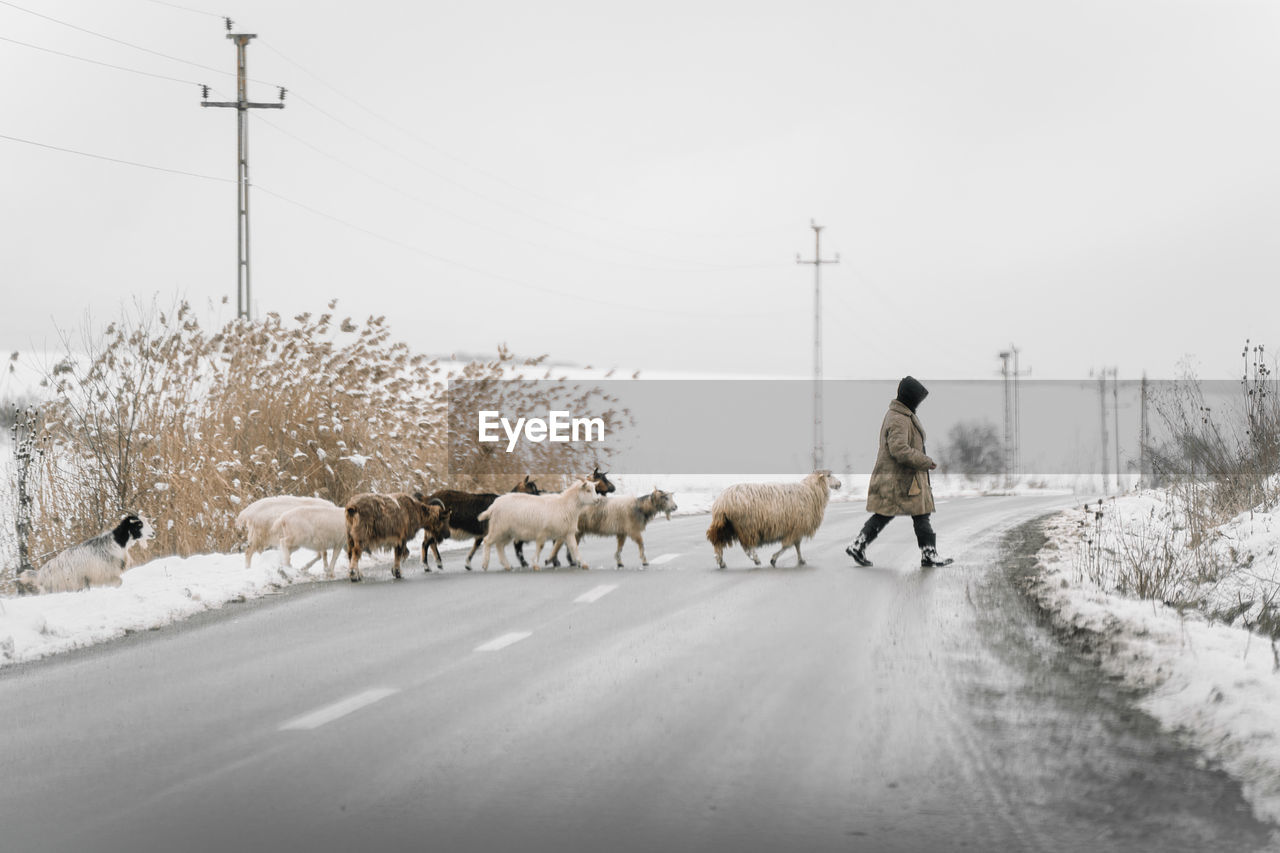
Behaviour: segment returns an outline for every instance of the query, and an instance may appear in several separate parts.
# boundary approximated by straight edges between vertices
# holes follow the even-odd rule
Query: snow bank
[[[300,548],[293,554],[294,569],[278,565],[278,551],[267,551],[246,570],[242,553],[159,558],[124,572],[121,587],[105,587],[76,592],[0,599],[0,665],[33,660],[115,639],[130,633],[161,627],[226,604],[273,594],[292,584],[328,581],[319,561],[304,572],[300,567],[309,563],[315,552]],[[340,558],[333,580],[347,583],[344,559]],[[441,545],[442,551],[469,548],[471,543],[450,541]]]
[[[323,573],[319,563],[312,567],[313,574],[276,567],[273,554],[246,570],[241,554],[213,554],[185,558],[173,557],[157,559],[125,572],[122,586],[0,600],[0,664],[32,660],[118,638],[130,632],[146,630],[166,625],[227,603],[263,596],[293,583],[322,579]],[[300,566],[311,558],[307,552],[299,551],[294,562]]]
[[[1280,824],[1280,651],[1272,640],[1246,628],[1259,605],[1242,609],[1240,595],[1276,595],[1276,548],[1280,541],[1280,514],[1251,513],[1219,528],[1219,535],[1201,545],[1200,553],[1188,552],[1169,495],[1147,492],[1104,503],[1103,512],[1130,540],[1108,539],[1095,514],[1076,509],[1062,513],[1047,525],[1048,543],[1039,555],[1040,571],[1029,591],[1060,628],[1072,634],[1095,655],[1104,670],[1144,693],[1138,705],[1240,781],[1258,818]],[[1121,594],[1126,581],[1125,563],[1141,558],[1170,565],[1177,582],[1171,586],[1181,607]],[[1178,574],[1177,560],[1187,560],[1187,569],[1218,565],[1220,575]],[[1233,613],[1234,625],[1210,620],[1204,612]],[[1219,562],[1230,553],[1234,562]]]

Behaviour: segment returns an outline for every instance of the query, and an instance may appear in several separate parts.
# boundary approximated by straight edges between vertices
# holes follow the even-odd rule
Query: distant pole
[[[1030,373],[1030,370],[1022,371],[1019,365],[1020,349],[1012,344],[1009,349],[997,353],[1002,362],[1000,374],[1003,378],[1005,422],[1004,437],[1004,462],[1005,484],[1010,485],[1021,472],[1020,390],[1019,378]]]
[[[1147,456],[1147,446],[1149,442],[1148,405],[1148,380],[1144,370],[1141,382],[1140,425],[1139,468],[1139,487],[1144,488],[1150,485],[1147,467],[1148,463]]]
[[[1004,485],[1008,486],[1011,482],[1014,462],[1013,439],[1013,430],[1014,418],[1013,414],[1010,375],[1010,359],[1014,353],[1010,351],[1002,351],[997,355],[1001,360],[1001,374],[1003,379],[1004,409]]]
[[[249,195],[248,134],[247,110],[254,108],[283,108],[284,88],[280,90],[281,103],[255,103],[248,100],[247,87],[246,49],[250,40],[256,38],[256,34],[228,33],[227,38],[235,42],[237,53],[237,100],[233,102],[211,102],[203,99],[200,106],[233,108],[237,109],[237,166],[238,170],[237,195],[237,317],[250,318],[252,309],[251,305],[249,247]],[[227,30],[231,29],[232,21],[226,18]],[[208,98],[208,86],[204,90],[204,98]]]
[[[1019,362],[1020,348],[1010,345],[1013,356],[1013,472],[1016,476],[1022,474],[1021,449],[1020,402],[1020,377],[1025,373],[1020,369]],[[1029,368],[1026,373],[1030,373]]]
[[[1104,495],[1109,493],[1108,482],[1109,473],[1108,466],[1109,436],[1107,431],[1105,369],[1098,374],[1098,385],[1100,404],[1101,443],[1102,481],[1102,490]]]
[[[813,260],[802,260],[798,253],[795,261],[799,264],[811,264],[815,266],[814,295],[814,408],[813,431],[813,470],[823,469],[824,446],[822,412],[823,408],[822,389],[821,298],[820,271],[823,264],[839,263],[839,255],[836,253],[834,260],[822,260],[820,245],[820,235],[824,227],[811,220],[811,227],[815,234],[815,252]]]
[[[1118,389],[1118,368],[1114,367],[1111,370],[1112,382],[1115,445],[1116,483],[1118,493],[1124,491],[1121,484],[1121,476],[1122,470],[1121,466],[1120,443],[1119,414]]]

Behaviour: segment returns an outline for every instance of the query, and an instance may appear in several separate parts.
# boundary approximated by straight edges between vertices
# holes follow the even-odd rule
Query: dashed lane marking
[[[611,585],[601,585],[577,597],[574,601],[576,603],[594,603],[617,588],[617,584]]]
[[[665,554],[662,554],[649,560],[649,565],[660,565],[671,561],[679,557],[680,553],[669,553]]]
[[[532,632],[513,632],[498,637],[486,643],[476,647],[474,651],[481,652],[497,651],[527,638],[531,636]]]
[[[311,730],[350,714],[398,692],[398,688],[374,688],[347,698],[304,715],[292,719],[280,725],[280,730]]]

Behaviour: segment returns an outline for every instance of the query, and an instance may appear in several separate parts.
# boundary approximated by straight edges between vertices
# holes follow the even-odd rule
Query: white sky
[[[197,82],[210,83],[216,100],[234,99],[234,49],[215,13],[260,36],[248,50],[252,100],[275,101],[274,83],[290,88],[286,109],[251,114],[253,285],[259,311],[320,311],[331,297],[353,315],[383,314],[419,352],[492,351],[495,344],[593,365],[805,376],[812,367],[812,268],[794,263],[813,254],[812,217],[825,226],[823,252],[842,261],[823,270],[828,377],[991,378],[998,351],[1016,342],[1036,378],[1085,376],[1092,367],[1118,365],[1122,376],[1172,376],[1189,353],[1205,377],[1237,376],[1245,337],[1273,345],[1280,306],[1280,9],[1268,2],[933,0],[550,2],[285,2],[281,0],[3,0],[0,37],[189,82],[144,77],[0,40],[0,135],[224,179],[220,182],[120,165],[0,139],[4,168],[2,349],[35,349],[91,316],[105,322],[133,297],[235,302],[234,110],[200,108]],[[38,17],[19,7],[225,73],[148,54]]]

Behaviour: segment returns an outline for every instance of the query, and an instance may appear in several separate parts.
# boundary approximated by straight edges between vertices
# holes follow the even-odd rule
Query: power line
[[[235,76],[233,73],[158,51],[110,36],[103,33],[25,8],[7,0],[0,0],[0,4],[80,32],[159,57],[223,75]],[[254,80],[250,82],[266,83],[264,81]],[[268,83],[265,85],[277,85]]]
[[[540,292],[578,302],[587,302],[617,309],[647,311],[668,315],[705,317],[705,313],[674,310],[667,307],[638,304],[625,304],[601,299],[579,292],[569,292],[546,287],[480,268],[440,255],[371,230],[275,192],[258,183],[254,187],[260,192],[315,215],[379,240],[423,256],[435,261],[491,279],[513,285],[522,289]],[[717,311],[716,316],[727,318],[751,318],[768,316],[768,312],[742,313],[722,313]]]
[[[596,298],[586,294],[561,291],[468,265],[370,230],[256,184],[258,191],[313,214],[374,238],[439,262],[524,289],[545,293],[580,302],[587,302],[617,309],[647,311],[668,315],[699,317],[705,317],[704,313],[673,310],[669,308],[640,304],[624,304]],[[164,167],[77,150],[4,134],[0,134],[1,139],[107,162],[224,183],[235,183],[231,179]],[[768,316],[768,312],[734,313],[717,312],[716,316],[726,318],[756,318]]]
[[[728,269],[763,268],[759,266],[731,266],[711,264],[693,259],[671,257],[632,248],[625,245],[605,240],[542,218],[502,201],[428,167],[339,118],[305,97],[293,92],[295,98],[335,122],[435,177],[498,206],[502,207],[549,228],[560,230],[605,247],[659,260],[665,263],[696,267],[707,270]],[[0,4],[78,31],[153,55],[219,74],[231,75],[231,73],[119,39],[109,35],[31,10],[7,0],[0,0]],[[335,92],[424,145],[451,157],[464,165],[470,165],[417,136],[407,129],[371,110],[330,86]],[[272,50],[284,59],[319,80],[312,72],[267,45]],[[246,77],[247,82],[265,83],[266,82]],[[520,189],[514,185],[504,181],[514,189]],[[110,66],[126,70],[122,66]],[[78,58],[67,54],[69,58]]]
[[[165,0],[146,0],[146,2],[150,2],[155,4],[189,12],[221,19],[226,18],[223,15],[196,9],[169,2],[165,2]]]
[[[597,264],[604,264],[629,270],[670,273],[681,272],[706,272],[702,268],[680,269],[623,263],[591,256],[574,250],[555,246],[528,239],[454,212],[443,206],[421,197],[375,175],[283,128],[264,118],[259,117],[258,121],[280,134],[291,139],[319,155],[339,164],[357,175],[418,205],[438,212],[468,226],[486,231],[507,239],[549,252],[569,255]],[[757,268],[748,265],[723,268],[736,270]],[[782,265],[772,265],[776,269]]]
[[[683,236],[705,237],[710,236],[737,236],[729,234],[714,235],[691,233],[657,227],[636,225],[582,210],[514,183],[491,171],[475,165],[420,136],[412,130],[376,111],[326,81],[309,69],[287,56],[265,40],[262,45],[336,94],[375,118],[394,128],[419,144],[477,173],[536,200],[555,205],[582,217],[595,219],[613,225],[618,225],[635,230],[643,230]],[[760,233],[774,233],[790,227],[780,225]],[[467,191],[479,192],[463,186]]]
[[[296,99],[338,124],[437,179],[443,181],[493,204],[553,230],[561,231],[604,247],[658,260],[664,263],[698,267],[708,271],[723,268],[723,265],[707,264],[697,260],[667,256],[632,248],[623,244],[601,239],[588,233],[550,221],[505,202],[425,165],[418,160],[389,145],[385,142],[336,116],[306,97],[290,90]]]
[[[231,183],[231,179],[203,174],[116,158],[53,145],[14,136],[0,134],[0,138],[33,146],[109,162],[157,171],[181,175],[220,182]]]
[[[131,73],[160,79],[192,85],[201,85],[197,82],[113,64],[76,55],[1,36],[0,41],[3,41],[63,57]]]

